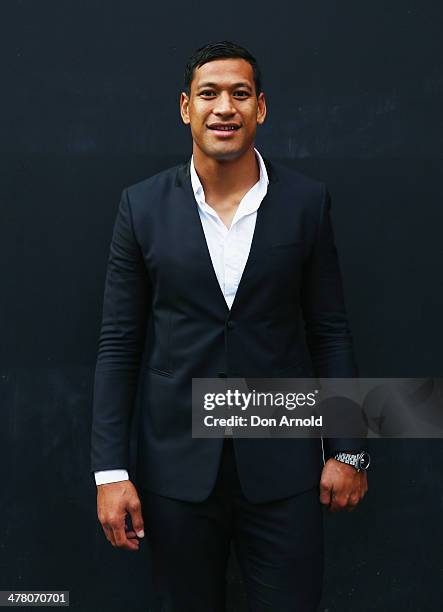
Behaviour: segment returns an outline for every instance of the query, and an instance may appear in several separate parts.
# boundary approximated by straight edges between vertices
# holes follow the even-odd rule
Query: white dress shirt
[[[256,222],[258,208],[266,194],[269,180],[264,162],[258,150],[254,149],[259,166],[260,174],[259,179],[243,197],[239,204],[229,228],[221,220],[214,208],[206,203],[204,190],[195,168],[192,155],[190,163],[190,172],[192,186],[208,248],[216,276],[229,309],[231,308],[249,254]],[[95,471],[95,480],[97,485],[125,480],[129,478],[127,470],[122,469]]]

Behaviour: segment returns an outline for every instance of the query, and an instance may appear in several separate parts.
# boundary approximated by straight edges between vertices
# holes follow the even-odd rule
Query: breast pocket
[[[303,243],[300,241],[294,241],[292,242],[283,242],[270,245],[266,251],[266,257],[268,261],[269,268],[275,276],[276,282],[286,285],[293,286],[294,282],[298,283],[302,268],[303,254]]]

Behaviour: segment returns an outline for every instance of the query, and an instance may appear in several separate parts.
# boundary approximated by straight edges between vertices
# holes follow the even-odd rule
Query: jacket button
[[[233,321],[229,320],[227,323],[228,330],[229,329],[233,329],[235,325]]]

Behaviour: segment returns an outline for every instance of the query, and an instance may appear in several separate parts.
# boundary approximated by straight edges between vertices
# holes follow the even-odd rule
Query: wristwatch
[[[370,455],[365,451],[357,453],[352,453],[340,452],[335,454],[334,458],[339,461],[348,464],[352,466],[359,472],[362,470],[367,470],[370,464]]]

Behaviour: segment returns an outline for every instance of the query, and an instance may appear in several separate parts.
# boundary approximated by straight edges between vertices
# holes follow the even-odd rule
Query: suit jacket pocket
[[[158,375],[166,377],[173,377],[173,373],[172,372],[153,367],[149,365],[147,365],[147,369],[151,372]]]

